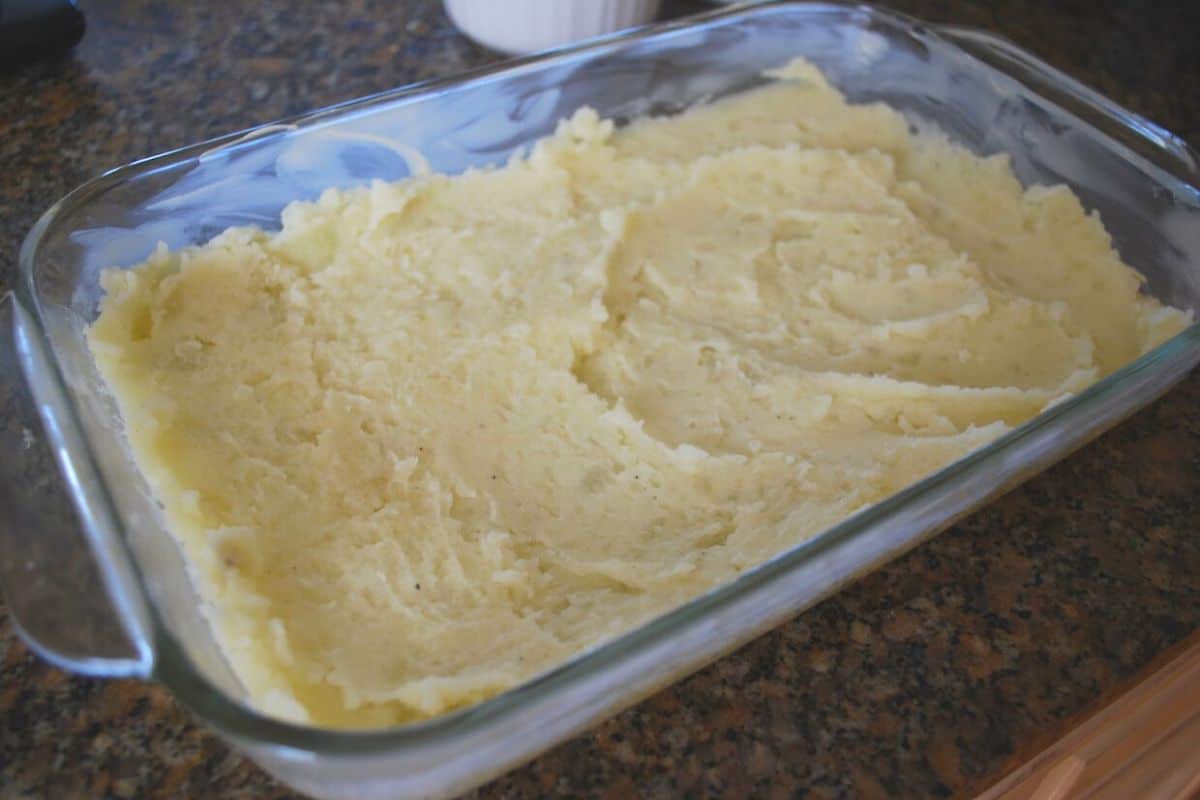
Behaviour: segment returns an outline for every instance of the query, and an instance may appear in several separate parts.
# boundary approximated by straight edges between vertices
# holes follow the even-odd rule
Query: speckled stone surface
[[[929,797],[977,792],[1200,625],[1200,375],[1194,375],[1152,408],[922,547],[702,672],[477,791],[479,798],[540,796]],[[0,291],[12,283],[17,246],[40,212],[75,185],[128,160],[326,104],[491,62],[496,57],[457,35],[433,0],[270,0],[233,4],[154,0],[80,0],[90,27],[74,56],[0,74]],[[151,684],[74,678],[36,659],[15,637],[11,621],[0,606],[0,797],[288,797],[293,795],[198,725],[164,690]],[[1196,144],[1200,142],[1200,10],[1191,2],[1151,4],[1102,0],[1051,3],[909,0],[890,5],[928,20],[982,26],[1002,33]],[[665,14],[687,13],[702,4],[669,2]]]

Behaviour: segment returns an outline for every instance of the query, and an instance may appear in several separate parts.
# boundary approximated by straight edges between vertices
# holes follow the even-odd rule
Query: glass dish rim
[[[1134,376],[1165,362],[1200,361],[1200,322],[1194,322],[1186,330],[1073,397],[1045,411],[983,447],[788,550],[672,610],[581,653],[519,685],[473,705],[418,722],[371,729],[339,729],[285,721],[266,714],[225,693],[196,668],[147,597],[153,664],[148,677],[164,684],[191,711],[223,733],[240,740],[335,756],[380,756],[407,746],[432,745],[500,721],[535,700],[549,698],[669,636],[672,630],[704,618],[710,611],[762,590],[808,561],[880,523],[960,476],[1001,457],[1023,441],[1068,418],[1074,418]],[[66,400],[58,422],[82,433],[77,403],[54,353],[34,284],[34,268],[41,240],[60,215],[130,177],[141,177],[212,152],[253,142],[256,137],[284,128],[315,125],[334,117],[405,99],[415,99],[476,81],[508,75],[549,61],[783,9],[815,14],[853,14],[938,38],[982,65],[1015,79],[1019,77],[972,54],[946,33],[966,29],[928,24],[900,12],[841,0],[775,0],[763,3],[722,8],[670,22],[649,25],[448,76],[379,92],[149,156],[108,170],[65,195],[37,220],[20,247],[14,297],[29,312],[35,335],[49,358],[50,380]],[[1012,47],[1033,66],[1053,75],[1057,71],[1022,48]],[[1113,104],[1126,128],[1138,128],[1145,120]],[[93,441],[82,435],[83,456],[96,465]],[[138,560],[129,553],[143,597],[147,595]],[[110,497],[106,475],[96,467],[102,493]],[[1169,174],[1200,194],[1193,181],[1169,170]],[[1007,44],[1003,38],[980,30],[976,35]]]

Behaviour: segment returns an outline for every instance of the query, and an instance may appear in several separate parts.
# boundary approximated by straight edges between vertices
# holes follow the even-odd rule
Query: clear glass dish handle
[[[974,28],[953,26],[935,26],[935,33],[985,63],[998,68],[1040,94],[1053,100],[1065,109],[1125,145],[1150,162],[1192,185],[1200,184],[1200,154],[1184,140],[1145,118],[1126,109],[1061,71],[1034,59],[1018,45],[1000,36]]]
[[[98,536],[96,520],[81,517],[68,490],[87,478],[65,458],[62,437],[45,405],[37,401],[23,377],[22,363],[44,376],[45,363],[26,311],[11,293],[0,297],[0,584],[14,628],[36,653],[58,666],[87,675],[109,677],[150,675],[153,661],[143,606],[127,550],[114,536]]]

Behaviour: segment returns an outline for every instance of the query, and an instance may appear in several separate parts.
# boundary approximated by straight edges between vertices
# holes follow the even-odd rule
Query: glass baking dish
[[[201,243],[232,224],[277,228],[282,206],[330,187],[404,177],[422,164],[447,173],[501,161],[583,103],[618,119],[673,111],[760,83],[762,71],[800,55],[812,61],[853,101],[884,100],[921,125],[933,124],[978,153],[1008,152],[1023,183],[1067,183],[1102,217],[1124,259],[1145,274],[1147,291],[1178,307],[1200,309],[1200,192],[1196,157],[1180,139],[1110,102],[1002,39],[971,30],[928,27],[901,15],[862,6],[781,2],[727,10],[609,37],[447,80],[398,89],[129,164],[84,185],[46,212],[23,243],[16,288],[0,308],[0,367],[7,383],[0,393],[0,575],[17,628],[38,653],[67,669],[96,676],[136,676],[161,682],[199,717],[281,780],[318,797],[442,796],[475,786],[697,669],[913,546],[974,508],[1061,457],[1161,394],[1200,360],[1200,326],[1196,325],[1079,395],[932,476],[686,605],[484,703],[419,724],[372,731],[333,731],[278,721],[250,708],[209,633],[180,554],[122,441],[118,417],[86,349],[83,332],[97,312],[99,270],[139,263],[161,240],[172,248]]]

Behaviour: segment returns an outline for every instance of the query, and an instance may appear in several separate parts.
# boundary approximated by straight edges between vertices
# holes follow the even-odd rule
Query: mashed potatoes
[[[222,647],[256,703],[280,715],[341,727],[415,720],[478,701],[724,582],[970,451],[1182,330],[1188,317],[1139,293],[1139,276],[1118,259],[1100,222],[1065,187],[1022,189],[1003,157],[981,159],[943,142],[912,136],[902,116],[884,106],[850,106],[809,66],[797,62],[769,86],[668,119],[643,120],[619,131],[584,108],[528,154],[502,168],[339,191],[285,209],[281,233],[232,228],[202,247],[156,254],[139,268],[105,273],[106,301],[90,335],[91,348],[122,410],[132,448],[193,565]]]

